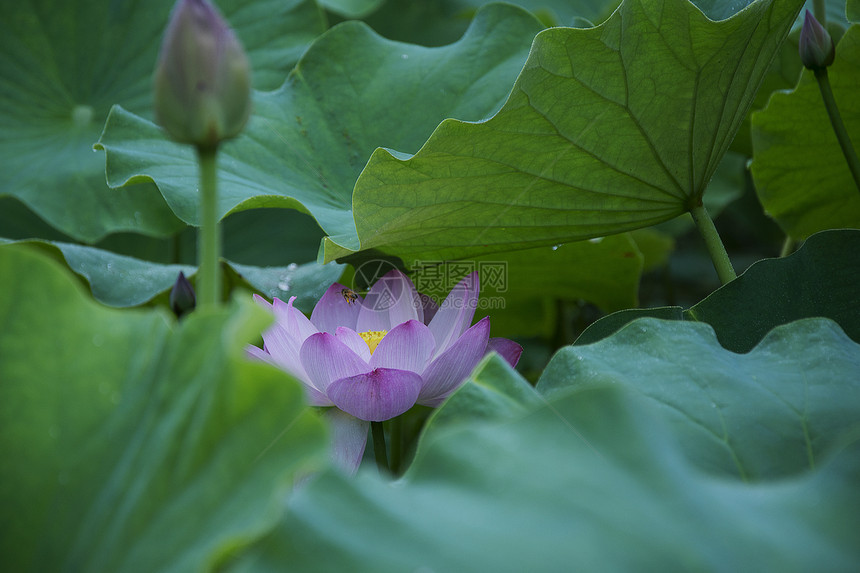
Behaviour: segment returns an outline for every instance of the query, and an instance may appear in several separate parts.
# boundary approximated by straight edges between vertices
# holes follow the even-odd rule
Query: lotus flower
[[[314,308],[310,320],[293,307],[294,296],[286,303],[275,297],[272,305],[256,295],[257,302],[272,310],[276,318],[275,324],[263,334],[264,348],[249,347],[248,354],[278,366],[302,382],[312,406],[335,406],[326,413],[332,425],[335,462],[351,474],[357,470],[365,449],[369,423],[387,420],[404,413],[416,404],[436,407],[461,385],[484,355],[492,349],[514,366],[523,349],[511,340],[489,337],[490,324],[487,316],[470,327],[479,294],[478,273],[472,273],[456,286],[439,307],[427,296],[419,294],[408,277],[394,269],[375,283],[364,298],[337,282],[329,288]]]

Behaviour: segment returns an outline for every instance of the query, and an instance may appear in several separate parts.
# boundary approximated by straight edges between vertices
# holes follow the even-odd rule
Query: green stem
[[[386,447],[383,425],[382,422],[371,422],[371,429],[373,441],[374,451],[376,462],[379,469],[380,473],[384,475],[390,473],[390,470],[387,458]]]
[[[781,259],[791,254],[794,250],[795,246],[795,242],[790,236],[786,236],[782,247],[779,256]]]
[[[813,14],[816,19],[822,26],[822,27],[826,26],[826,0],[813,0]]]
[[[220,264],[221,242],[220,229],[217,213],[216,148],[198,148],[197,152],[200,169],[200,179],[201,225],[198,234],[198,294],[197,303],[199,308],[213,307],[219,304],[221,300],[221,287]]]
[[[820,91],[832,126],[856,185],[860,191],[860,161],[854,148],[843,122],[832,91],[828,76],[827,69],[814,70],[814,74],[819,86]]]
[[[397,416],[390,421],[391,458],[390,463],[391,470],[395,473],[399,473],[403,455],[402,424],[402,416]]]
[[[726,284],[737,277],[724,246],[712,220],[703,205],[699,204],[691,208],[690,212],[697,227],[704,239],[708,251],[720,280],[722,284]]]

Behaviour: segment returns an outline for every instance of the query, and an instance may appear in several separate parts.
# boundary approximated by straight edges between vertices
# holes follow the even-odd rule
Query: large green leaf
[[[846,15],[848,20],[852,22],[860,22],[860,1],[856,0],[847,0],[846,5]]]
[[[319,4],[328,10],[340,16],[351,19],[360,18],[368,15],[378,9],[381,5],[385,3],[385,0],[319,0]]]
[[[479,7],[489,4],[490,0],[435,0],[431,2],[416,2],[412,0],[386,0],[376,12],[363,20],[384,37],[400,41],[430,46],[439,46],[455,41],[465,31],[476,11]],[[574,2],[563,0],[515,0],[510,2],[532,12],[545,27],[563,25],[590,26],[589,22],[599,23],[605,19],[621,0],[581,0]]]
[[[335,27],[313,43],[279,91],[254,94],[254,113],[247,129],[239,138],[224,145],[219,157],[219,213],[221,217],[232,210],[276,206],[296,208],[312,214],[328,234],[355,237],[350,200],[355,181],[373,150],[382,145],[415,152],[438,123],[446,117],[480,120],[498,110],[518,73],[539,23],[525,11],[506,5],[495,5],[480,12],[462,40],[447,47],[431,49],[384,40],[361,23],[348,22]],[[157,126],[121,108],[114,108],[98,146],[107,151],[107,177],[112,186],[153,179],[176,215],[188,223],[197,224],[196,166],[191,150],[167,141]]]
[[[706,325],[641,320],[600,345],[565,350],[552,364],[540,386],[556,390],[544,399],[495,358],[484,362],[469,382],[436,414],[407,476],[391,484],[366,471],[353,481],[327,473],[294,496],[282,525],[235,563],[232,572],[271,572],[289,569],[324,571],[477,571],[568,570],[597,571],[662,570],[852,571],[860,558],[854,532],[860,524],[860,492],[855,485],[860,465],[860,435],[858,426],[860,349],[830,321],[820,319],[793,323],[770,336],[751,356],[736,355],[722,349]],[[747,482],[736,477],[732,451],[745,468]]]
[[[582,388],[610,383],[630,388],[656,403],[672,426],[688,458],[710,473],[731,475],[747,481],[780,478],[817,468],[823,456],[839,445],[844,429],[859,425],[860,402],[860,346],[848,338],[835,322],[824,319],[806,319],[775,328],[748,354],[735,354],[721,346],[710,326],[644,318],[627,325],[611,337],[591,345],[566,347],[551,360],[536,388],[547,397],[571,387]],[[781,444],[773,448],[762,447],[764,443]],[[624,360],[613,360],[612,356],[623,356]]]
[[[157,189],[150,184],[130,187],[118,193],[105,186],[103,157],[92,151],[112,104],[120,103],[139,114],[150,115],[151,81],[161,37],[173,0],[118,2],[110,0],[71,0],[58,3],[48,0],[24,0],[0,3],[0,194],[17,198],[53,226],[78,240],[91,241],[122,229],[162,236],[173,233],[182,226],[165,204]],[[254,70],[254,85],[262,90],[278,87],[308,43],[325,28],[319,7],[311,0],[257,0],[251,4],[237,0],[217,2],[247,48]]]
[[[24,246],[0,246],[0,319],[4,325],[0,335],[0,453],[5,461],[0,470],[0,545],[5,569],[17,571],[206,571],[271,527],[281,513],[281,499],[297,472],[321,461],[326,444],[320,421],[304,407],[300,386],[278,370],[243,358],[243,344],[256,337],[269,318],[250,301],[228,310],[194,315],[176,326],[161,313],[117,311],[92,302],[58,264]]]
[[[600,23],[620,4],[620,0],[580,0],[576,2],[571,2],[567,0],[513,0],[513,3],[523,7],[538,15],[550,25],[559,26],[569,26],[583,24],[587,22]],[[487,3],[486,0],[452,0],[451,3],[457,6],[460,10],[475,9],[480,6]]]
[[[723,347],[736,352],[748,352],[774,327],[807,317],[827,317],[836,321],[849,337],[860,343],[860,289],[860,260],[856,255],[860,250],[860,232],[848,230],[822,232],[812,236],[797,252],[785,258],[763,260],[754,264],[735,280],[723,286],[703,300],[686,310],[677,307],[625,310],[600,319],[583,332],[575,344],[590,344],[608,336],[636,318],[648,316],[677,320],[701,321],[713,326]]]
[[[196,273],[196,266],[157,263],[90,247],[60,242],[31,241],[23,243],[42,249],[67,264],[70,269],[82,277],[91,289],[93,298],[107,305],[118,307],[128,307],[141,305],[170,290],[176,281],[180,271],[192,280]],[[292,263],[279,267],[259,267],[224,261],[228,266],[251,287],[269,298],[278,297],[286,299],[291,296],[297,296],[296,306],[305,312],[310,312],[329,286],[343,274],[344,266],[336,264],[322,265],[313,262],[301,264]]]
[[[805,71],[796,89],[789,93],[775,93],[764,110],[753,115],[752,130],[754,154],[751,169],[759,198],[766,211],[794,239],[800,240],[820,230],[845,227],[860,228],[860,192],[851,175],[826,113],[817,82],[811,72]],[[860,26],[855,25],[848,30],[838,44],[834,63],[828,70],[831,85],[845,125],[856,147],[860,137],[860,99],[856,96],[860,88]]]
[[[499,113],[486,122],[468,123],[452,120],[443,122],[414,157],[377,149],[355,186],[353,206],[359,240],[333,237],[326,243],[326,261],[358,249],[381,248],[403,257],[451,258],[613,234],[669,220],[696,205],[752,103],[757,88],[803,2],[759,0],[726,21],[712,22],[687,0],[625,1],[603,25],[588,29],[551,28],[539,34],[510,97]]]
[[[364,20],[383,36],[401,41],[433,46],[446,44],[458,38],[466,28],[475,9],[486,4],[490,0],[435,0],[431,2],[415,2],[411,0],[386,0],[378,10]],[[511,2],[532,12],[548,27],[558,26],[589,27],[604,21],[620,3],[620,0],[512,0]],[[752,0],[693,0],[694,4],[712,20],[727,19],[748,5]],[[375,0],[357,0],[356,5],[370,5]],[[841,0],[828,0],[828,14],[833,6]],[[350,4],[350,1],[330,0],[330,4]]]
[[[719,215],[728,205],[742,196],[746,183],[746,165],[748,158],[740,153],[728,151],[724,156],[708,185],[708,189],[703,198],[703,204],[712,218],[716,219]],[[693,228],[694,223],[692,218],[688,213],[661,224],[657,229],[675,236],[679,236]]]

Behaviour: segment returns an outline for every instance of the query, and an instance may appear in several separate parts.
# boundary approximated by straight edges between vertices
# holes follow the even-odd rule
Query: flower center
[[[380,342],[387,333],[386,329],[379,331],[369,331],[358,333],[361,338],[365,341],[369,348],[371,355],[374,352]]]

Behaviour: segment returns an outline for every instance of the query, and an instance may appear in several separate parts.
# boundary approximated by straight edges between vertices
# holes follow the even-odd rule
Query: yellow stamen
[[[380,342],[387,333],[386,329],[381,331],[369,331],[358,333],[368,346],[371,354],[374,352]]]

